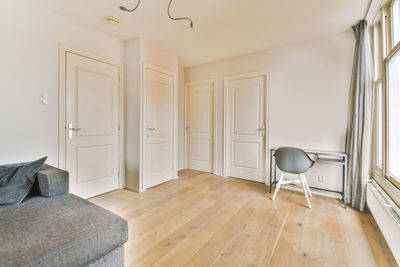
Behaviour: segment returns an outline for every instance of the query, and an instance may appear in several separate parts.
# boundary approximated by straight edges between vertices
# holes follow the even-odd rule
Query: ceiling
[[[125,40],[135,37],[141,37],[150,41],[179,56],[183,65],[187,66],[199,64],[284,45],[331,34],[344,32],[364,16],[369,0],[219,0],[174,0],[171,7],[172,16],[187,16],[193,18],[194,28],[190,29],[188,21],[172,21],[167,16],[168,0],[143,0],[137,10],[131,13],[120,11],[118,6],[122,5],[132,8],[137,4],[136,0],[30,0],[36,3],[73,18],[85,24]],[[119,18],[121,23],[117,27],[109,25],[105,22],[105,16],[115,16]]]

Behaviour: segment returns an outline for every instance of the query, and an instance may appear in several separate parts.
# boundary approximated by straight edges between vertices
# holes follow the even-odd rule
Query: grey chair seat
[[[0,266],[84,266],[118,248],[127,241],[127,222],[114,214],[72,194],[67,194],[51,198],[35,197],[28,199],[15,208],[15,206],[6,206],[0,207]]]

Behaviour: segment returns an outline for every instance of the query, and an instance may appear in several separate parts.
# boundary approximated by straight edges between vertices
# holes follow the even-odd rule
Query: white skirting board
[[[367,186],[367,205],[379,227],[394,257],[400,266],[400,210],[397,206],[389,197],[384,191],[375,181],[370,181]]]

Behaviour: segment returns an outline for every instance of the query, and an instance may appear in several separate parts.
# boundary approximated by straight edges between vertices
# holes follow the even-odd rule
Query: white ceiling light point
[[[114,26],[118,26],[120,23],[118,18],[111,16],[107,16],[106,19],[107,23]]]

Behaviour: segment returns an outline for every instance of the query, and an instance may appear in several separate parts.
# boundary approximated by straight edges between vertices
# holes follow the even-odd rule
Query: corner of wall
[[[125,65],[125,85],[126,97],[125,101],[126,123],[126,149],[125,147],[126,155],[126,186],[131,189],[135,190],[139,190],[140,186],[139,179],[140,156],[139,158],[140,144],[140,95],[141,65],[140,52],[141,42],[140,38],[134,38],[124,42],[125,46],[125,57],[124,61]]]

